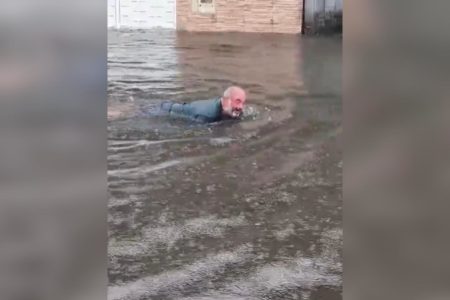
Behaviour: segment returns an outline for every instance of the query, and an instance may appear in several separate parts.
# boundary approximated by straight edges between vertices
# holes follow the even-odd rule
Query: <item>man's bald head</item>
[[[227,88],[224,93],[222,99],[222,104],[223,114],[233,118],[237,118],[241,116],[243,112],[243,108],[246,100],[246,95],[245,91],[241,88],[237,86],[232,86]]]
[[[246,96],[245,91],[241,88],[237,86],[232,86],[228,88],[224,91],[223,97],[228,98],[235,99],[239,98],[245,101]]]

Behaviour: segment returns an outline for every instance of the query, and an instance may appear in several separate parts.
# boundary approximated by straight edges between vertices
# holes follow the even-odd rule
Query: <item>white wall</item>
[[[152,28],[159,27],[176,29],[176,0],[108,0],[108,27],[125,28]]]

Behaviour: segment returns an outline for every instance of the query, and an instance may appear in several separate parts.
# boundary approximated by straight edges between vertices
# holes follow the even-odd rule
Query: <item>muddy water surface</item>
[[[339,38],[304,38],[288,35],[232,34],[192,34],[167,31],[139,31],[117,32],[110,31],[109,36],[108,65],[109,74],[108,101],[109,271],[109,299],[340,299],[342,287],[342,201],[341,194],[342,158],[340,145],[341,123],[341,43]],[[152,114],[162,100],[189,101],[219,96],[228,85],[237,84],[248,90],[248,104],[243,121],[203,125],[193,124]]]

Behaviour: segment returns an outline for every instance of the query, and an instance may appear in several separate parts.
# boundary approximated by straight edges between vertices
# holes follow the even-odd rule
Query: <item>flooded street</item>
[[[341,87],[341,42],[339,37],[315,38],[273,34],[201,33],[183,33],[156,31],[109,31],[108,36],[108,150],[109,299],[181,299],[185,300],[284,299],[342,299],[342,214]],[[190,101],[218,97],[231,84],[242,86],[247,92],[247,107],[242,121],[200,125],[151,114],[163,100]]]

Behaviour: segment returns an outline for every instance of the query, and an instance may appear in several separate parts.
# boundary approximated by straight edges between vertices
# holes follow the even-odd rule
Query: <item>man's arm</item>
[[[193,118],[195,122],[196,121],[198,123],[208,123],[210,122],[209,118],[208,118],[204,116],[199,115],[197,116],[196,116]]]
[[[198,108],[186,103],[182,104],[174,103],[176,104],[173,104],[170,110],[170,116],[172,117],[184,119],[198,123],[207,123],[211,121],[208,117],[198,113]]]

